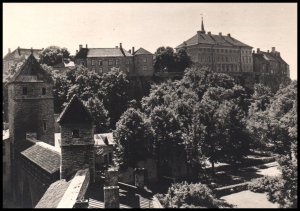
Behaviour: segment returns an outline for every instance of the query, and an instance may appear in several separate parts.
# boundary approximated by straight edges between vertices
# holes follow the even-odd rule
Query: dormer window
[[[79,138],[79,130],[77,129],[73,130],[72,131],[72,138]]]
[[[22,93],[23,95],[27,95],[27,87],[23,87]]]
[[[42,89],[42,95],[46,95],[46,88],[44,86]]]

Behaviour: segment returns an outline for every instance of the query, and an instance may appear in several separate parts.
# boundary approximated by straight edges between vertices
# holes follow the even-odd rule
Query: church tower
[[[26,133],[35,133],[38,140],[54,145],[54,117],[53,86],[53,81],[51,77],[40,65],[33,55],[31,54],[20,68],[14,75],[8,83],[8,102],[9,124],[9,130],[12,143],[14,150],[15,151],[19,152],[26,148]]]
[[[78,98],[75,94],[60,115],[57,121],[60,125],[61,129],[61,162],[60,179],[68,179],[74,175],[78,170],[88,168],[90,169],[91,180],[94,180],[95,169],[94,134],[94,130],[93,119],[89,111]]]

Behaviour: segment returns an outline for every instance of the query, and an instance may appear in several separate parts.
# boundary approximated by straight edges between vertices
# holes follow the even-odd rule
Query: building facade
[[[290,77],[289,65],[281,58],[280,53],[281,52],[276,51],[275,46],[274,48],[273,46],[271,51],[268,50],[267,52],[262,51],[258,48],[256,53],[254,52],[253,51],[254,68],[254,72],[258,73],[274,75],[279,75],[283,76]]]
[[[178,46],[174,49],[178,50],[182,48],[186,50],[187,54],[191,57],[191,59],[195,65],[200,67],[205,66],[211,70],[215,72],[221,72],[225,73],[236,72],[253,72],[252,46],[245,44],[234,38],[229,34],[226,36],[221,33],[217,35],[211,33],[204,30],[203,19],[202,22],[202,30],[197,32],[198,33]]]
[[[130,76],[153,76],[153,54],[146,50],[141,48],[135,52],[134,49],[127,51],[122,47],[122,42],[120,45],[113,48],[88,48],[87,44],[85,49],[81,46],[83,45],[79,45],[79,50],[75,56],[75,65],[82,65],[86,67],[91,70],[101,74],[109,72],[113,68],[118,68],[123,71]]]

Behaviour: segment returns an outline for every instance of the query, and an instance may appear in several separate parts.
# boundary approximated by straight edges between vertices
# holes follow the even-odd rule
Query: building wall
[[[61,125],[61,171],[60,175],[61,179],[64,179],[74,175],[78,170],[86,168],[90,168],[91,172],[91,178],[94,178],[95,166],[95,155],[93,131],[94,130],[93,126],[75,124],[71,125]],[[79,129],[79,138],[72,138],[72,129]]]
[[[2,173],[3,177],[2,179],[3,181],[3,194],[5,194],[6,195],[11,193],[11,145],[10,138],[7,139],[2,141],[3,147],[2,155],[3,161],[3,175]]]
[[[186,47],[187,54],[190,56],[192,61],[199,67],[204,66],[209,67],[212,71],[217,72],[229,73],[230,72],[253,72],[253,61],[252,57],[251,48],[226,47],[217,45],[214,46],[205,44],[198,44],[198,45]]]
[[[52,85],[45,83],[16,83],[14,84],[9,84],[8,89],[9,106],[8,107],[9,119],[10,137],[12,137],[12,143],[17,144],[16,147],[18,147],[18,143],[25,139],[26,132],[37,132],[37,139],[38,139],[49,144],[54,145],[54,109],[53,98]],[[27,95],[22,95],[23,87],[27,87]],[[42,96],[42,88],[46,88],[46,94]],[[44,124],[46,124],[46,128],[44,128]]]
[[[134,58],[134,71],[133,75],[136,76],[153,76],[154,71],[153,66],[153,55],[149,54],[144,54],[146,55],[139,54],[141,55],[135,55]]]

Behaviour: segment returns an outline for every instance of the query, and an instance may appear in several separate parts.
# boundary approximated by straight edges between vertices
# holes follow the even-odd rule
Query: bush
[[[167,208],[199,208],[201,207],[210,208],[229,207],[229,205],[220,200],[218,200],[209,187],[205,185],[200,183],[194,184],[193,183],[189,184],[186,181],[181,183],[172,184],[172,185],[169,189],[166,195],[158,194],[157,193],[157,197],[160,201],[163,206]]]
[[[249,182],[248,189],[254,192],[262,193],[267,192],[268,192],[274,189],[279,180],[279,177],[272,177],[264,176],[264,177],[252,180],[250,184]]]

